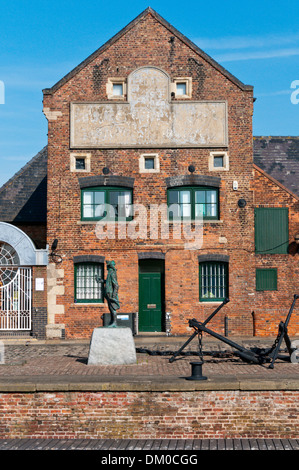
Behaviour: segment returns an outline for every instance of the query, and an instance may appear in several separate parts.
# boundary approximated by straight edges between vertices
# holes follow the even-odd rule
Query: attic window
[[[76,166],[76,170],[85,170],[86,168],[86,160],[87,159],[78,157],[77,159],[76,157],[76,163],[75,161]]]
[[[153,157],[145,157],[145,169],[147,170],[151,170],[155,169],[155,158]]]
[[[220,168],[218,167],[223,168],[224,166],[224,156],[222,155],[218,156],[214,156],[214,168]]]
[[[139,172],[142,173],[158,173],[160,170],[159,155],[157,154],[143,154],[140,156],[139,163]]]
[[[190,77],[181,77],[183,78],[178,78],[174,79],[174,82],[172,87],[172,91],[173,91],[176,98],[181,99],[191,98],[192,94],[192,78]]]
[[[113,96],[123,96],[123,84],[121,83],[114,83],[113,86]]]
[[[229,157],[227,152],[211,152],[209,158],[209,171],[228,171],[229,169]]]
[[[70,156],[70,171],[73,172],[90,172],[90,166],[91,154],[87,153],[81,154],[80,152],[79,154],[75,153],[71,153]]]
[[[179,96],[186,95],[187,93],[187,86],[186,82],[178,82],[176,85],[176,95]]]
[[[107,83],[106,86],[106,90],[108,99],[124,99],[126,94],[126,86],[125,79],[123,78],[109,78]]]

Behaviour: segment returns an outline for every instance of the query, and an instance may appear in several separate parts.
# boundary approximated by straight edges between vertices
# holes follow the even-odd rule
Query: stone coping
[[[27,393],[50,392],[161,392],[180,392],[178,393],[201,391],[255,391],[259,392],[270,391],[295,391],[299,390],[299,379],[290,377],[280,380],[276,379],[259,379],[247,378],[241,379],[234,377],[224,377],[215,378],[199,381],[188,380],[184,377],[180,378],[144,377],[141,379],[137,377],[128,377],[114,379],[110,377],[104,377],[100,380],[95,378],[69,377],[64,377],[54,378],[47,376],[32,380],[22,377],[16,377],[0,381],[0,393]]]

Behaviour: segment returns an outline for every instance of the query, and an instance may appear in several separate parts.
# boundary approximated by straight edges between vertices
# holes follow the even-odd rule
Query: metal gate
[[[27,267],[6,266],[0,269],[0,330],[30,330],[31,328],[32,287],[32,269]]]

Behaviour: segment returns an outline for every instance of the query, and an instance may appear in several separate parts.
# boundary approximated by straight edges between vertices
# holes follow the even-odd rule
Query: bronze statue
[[[109,310],[111,315],[110,323],[109,323],[108,327],[117,327],[117,319],[116,312],[120,307],[118,296],[118,288],[117,275],[114,261],[106,261],[107,269],[108,270],[107,275],[106,281],[104,281],[105,285],[104,290],[104,295],[107,301]]]

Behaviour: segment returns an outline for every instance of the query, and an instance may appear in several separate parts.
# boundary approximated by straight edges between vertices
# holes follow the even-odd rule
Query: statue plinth
[[[110,328],[100,327],[93,330],[90,344],[88,360],[88,365],[113,365],[136,364],[137,360],[136,355],[136,350],[131,328]]]

